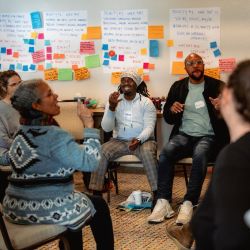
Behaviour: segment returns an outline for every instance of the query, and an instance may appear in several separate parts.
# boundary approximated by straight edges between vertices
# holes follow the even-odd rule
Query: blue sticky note
[[[28,65],[23,65],[23,71],[28,71]]]
[[[46,63],[46,69],[48,69],[52,68],[52,63]]]
[[[29,50],[27,50],[31,53],[34,53],[35,52],[35,48],[33,47],[29,47]]]
[[[24,43],[25,44],[29,44],[29,40],[31,39],[23,39]]]
[[[38,29],[43,27],[42,19],[41,14],[39,11],[34,12],[30,13],[32,25],[33,30],[34,29]]]
[[[108,44],[103,44],[102,46],[102,50],[108,50]]]
[[[15,70],[15,65],[14,64],[10,64],[9,66],[9,70]]]
[[[104,60],[103,63],[103,65],[107,65],[105,66],[109,65],[109,60]]]
[[[109,58],[109,53],[107,52],[104,53],[104,58]]]
[[[50,46],[51,44],[50,40],[44,40],[44,45],[46,46]]]
[[[150,54],[149,52],[150,57],[158,57],[159,55],[159,44],[158,40],[150,40]]]
[[[213,51],[215,57],[221,56],[221,51],[218,49],[217,49]]]
[[[217,48],[217,42],[215,41],[211,42],[210,43],[210,47],[211,49],[216,48]]]
[[[17,67],[16,65],[17,70],[22,70],[22,64],[21,63],[17,63]]]
[[[4,54],[6,53],[6,47],[2,47],[1,49],[1,53]]]
[[[30,64],[30,65],[29,69],[32,70],[36,70],[36,65],[34,64]]]
[[[112,59],[110,60],[117,61],[117,55],[116,55],[110,58]]]
[[[35,40],[33,39],[29,39],[29,40],[28,44],[33,45],[35,44]]]

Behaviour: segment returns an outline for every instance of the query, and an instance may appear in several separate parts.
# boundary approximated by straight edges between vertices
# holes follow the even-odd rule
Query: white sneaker
[[[158,199],[156,204],[151,215],[147,218],[148,223],[151,224],[156,224],[161,222],[164,221],[164,218],[169,218],[173,217],[174,213],[174,212],[171,206],[168,201],[169,200],[163,199]]]
[[[191,220],[193,212],[193,207],[192,202],[188,201],[184,201],[182,205],[180,207],[179,213],[177,218],[176,220],[176,224],[179,225],[183,225],[187,223]]]

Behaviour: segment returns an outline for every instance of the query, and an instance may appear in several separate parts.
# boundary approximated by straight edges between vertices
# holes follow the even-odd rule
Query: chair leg
[[[117,166],[111,170],[113,171],[112,172],[111,177],[115,187],[116,193],[117,195],[119,192],[118,181],[117,168],[116,170]]]
[[[183,168],[184,176],[185,180],[186,188],[188,187],[188,179],[187,172],[186,165],[183,164],[182,166]]]
[[[109,167],[107,172],[108,174],[108,182],[110,183],[111,178],[112,174],[111,171],[112,171]],[[108,188],[107,191],[107,202],[109,205],[110,201],[110,188]]]

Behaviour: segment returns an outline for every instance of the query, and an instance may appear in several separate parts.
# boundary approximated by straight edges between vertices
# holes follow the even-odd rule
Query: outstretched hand
[[[77,105],[77,114],[79,118],[80,118],[82,122],[84,127],[89,128],[93,128],[94,126],[93,114],[91,110],[87,108],[85,104],[83,104],[80,102],[78,102]]]
[[[220,95],[216,98],[209,97],[209,99],[216,110],[219,110],[220,109],[221,99],[221,95]]]

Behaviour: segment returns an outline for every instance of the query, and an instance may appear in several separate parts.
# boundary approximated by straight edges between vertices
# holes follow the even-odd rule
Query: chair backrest
[[[0,233],[1,231],[0,236],[0,249],[3,250],[7,249],[11,250],[13,249],[8,233],[6,226],[3,219],[2,208],[1,202],[0,204]]]

